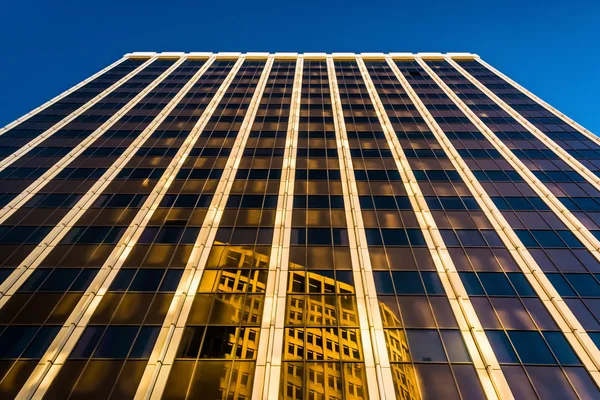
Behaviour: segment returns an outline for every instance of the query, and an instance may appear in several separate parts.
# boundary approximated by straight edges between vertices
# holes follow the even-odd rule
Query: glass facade
[[[600,185],[600,140],[498,73],[474,55],[230,53],[150,54],[132,53],[34,113],[0,131],[0,345],[0,398],[95,399],[159,398],[172,399],[444,399],[600,399]]]

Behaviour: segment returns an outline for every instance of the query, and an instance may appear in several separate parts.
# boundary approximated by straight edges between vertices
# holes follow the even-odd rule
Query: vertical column
[[[181,344],[189,315],[200,284],[209,255],[219,227],[236,174],[238,170],[254,119],[274,61],[273,56],[269,56],[263,70],[238,133],[230,155],[210,205],[208,214],[204,220],[183,274],[176,291],[161,329],[159,337],[153,350],[141,384],[136,394],[136,399],[161,398],[172,370],[177,351]],[[186,387],[183,392],[188,392]]]
[[[584,245],[588,250],[596,259],[600,260],[600,242],[548,189],[511,151],[458,97],[423,60],[418,58],[417,60],[420,65],[455,103],[462,111],[480,130],[484,135],[504,157],[510,164],[555,213],[560,219]]]
[[[349,231],[349,237],[352,265],[356,286],[356,294],[358,305],[358,313],[367,374],[368,391],[371,398],[379,398],[392,399],[396,397],[395,393],[383,329],[368,252],[367,241],[361,214],[353,168],[344,121],[333,57],[328,55],[327,63],[336,132],[342,186],[344,195],[344,205]]]
[[[32,397],[41,398],[51,386],[64,365],[66,360],[80,340],[96,310],[101,306],[103,299],[107,296],[107,292],[117,277],[120,270],[155,214],[182,167],[185,163],[213,113],[243,62],[241,57],[228,74],[227,77],[197,121],[158,181],[131,222],[129,226],[92,282],[54,340],[34,372],[19,394],[19,398],[27,398]],[[189,80],[182,90],[188,94],[216,60],[213,55]]]
[[[451,161],[493,226],[495,231],[501,239],[534,290],[579,358],[597,385],[600,377],[598,371],[598,350],[593,343],[581,325],[556,291],[546,276],[500,212],[483,187],[426,107],[392,59],[388,56],[387,61],[389,66],[425,119],[443,149],[448,155]]]
[[[19,149],[0,161],[0,171],[2,171],[11,165],[21,157],[31,151],[33,148],[47,139],[92,108],[99,102],[112,92],[155,61],[157,57],[153,56],[110,86],[68,115],[67,115],[58,122],[38,135]],[[64,98],[77,89],[75,88],[58,97]],[[61,99],[57,98],[52,100],[53,104]],[[85,86],[85,84],[80,84],[79,88]],[[83,82],[89,83],[92,79]],[[0,131],[0,135],[5,132]],[[30,115],[28,114],[30,118],[34,114]],[[101,74],[96,75],[101,76]]]
[[[296,66],[284,154],[284,158],[276,212],[273,239],[269,263],[269,268],[261,328],[262,332],[260,336],[257,358],[257,363],[252,398],[257,399],[269,399],[277,397],[280,381],[287,285],[293,201],[296,166],[296,155],[298,143],[298,134],[304,60],[302,56],[298,56]]]
[[[400,173],[411,203],[433,259],[438,273],[451,305],[457,321],[482,385],[489,399],[498,398],[504,399],[513,398],[511,391],[475,311],[439,231],[408,161],[394,131],[392,124],[382,104],[362,58],[358,57],[357,61],[371,99],[377,110],[377,114],[384,132],[389,148],[394,152],[394,160]]]

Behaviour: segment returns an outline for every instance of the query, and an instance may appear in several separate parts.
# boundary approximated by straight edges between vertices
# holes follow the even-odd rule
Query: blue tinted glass
[[[132,282],[129,288],[130,291],[156,291],[161,281],[165,271],[164,269],[139,269]]]
[[[376,290],[378,294],[391,294],[395,293],[394,288],[391,277],[389,272],[383,272],[375,271],[373,273],[375,282]]]
[[[581,364],[580,361],[567,341],[564,336],[561,332],[550,332],[546,331],[548,332],[543,332],[543,335],[555,355],[559,361],[560,364],[572,364],[574,365]]]
[[[407,329],[406,333],[407,335],[409,346],[413,361],[428,362],[445,362],[447,360],[439,335],[437,330],[419,330]]]
[[[534,290],[529,283],[523,273],[508,273],[507,275],[517,292],[518,295],[523,296],[535,296],[536,294]]]
[[[29,345],[26,350],[23,354],[23,357],[28,358],[33,358],[37,359],[41,358],[50,345],[60,329],[60,326],[43,326],[38,332],[34,339]]]
[[[485,293],[475,273],[467,272],[459,272],[459,275],[464,285],[468,295],[484,295]]]
[[[562,240],[566,243],[568,247],[575,248],[580,248],[584,247],[583,245],[571,231],[561,230],[556,232],[558,233],[558,234]]]
[[[19,291],[24,291],[24,292],[37,290],[41,284],[45,281],[52,271],[52,269],[43,269],[39,268],[35,270],[19,289]]]
[[[157,337],[160,331],[160,327],[142,327],[136,339],[133,347],[129,356],[131,358],[148,358],[150,355]]]
[[[166,273],[160,286],[160,291],[174,291],[176,290],[184,270],[176,269],[169,269]]]
[[[365,209],[369,210],[374,209],[374,207],[373,200],[371,196],[360,196],[359,199],[361,209]],[[294,207],[304,208],[303,207],[302,205],[296,205],[296,199],[294,199]],[[298,197],[305,197],[303,196],[295,196],[295,198]]]
[[[509,331],[508,334],[521,360],[525,364],[557,364],[549,349],[539,332],[535,331]]]
[[[563,242],[558,235],[554,231],[548,230],[532,230],[531,233],[540,244],[543,247],[565,247]]]
[[[486,243],[481,233],[477,230],[470,230],[460,229],[455,231],[460,241],[463,246],[486,246]]]
[[[525,246],[529,248],[532,247],[539,247],[538,243],[537,242],[529,231],[523,230],[515,230],[515,234],[516,233],[518,237],[524,245]]]
[[[383,243],[379,229],[373,228],[366,228],[365,231],[368,245],[383,245]]]
[[[445,348],[448,354],[449,362],[471,362],[471,360],[459,330],[442,330],[440,331]]]
[[[104,327],[92,326],[88,326],[83,333],[69,357],[70,358],[89,358],[94,350],[104,330]]]
[[[453,230],[445,229],[441,229],[440,232],[441,236],[447,247],[456,247],[460,246],[460,242],[459,242],[457,237]]]
[[[94,353],[94,358],[126,358],[137,334],[138,330],[138,326],[108,326]]]
[[[418,272],[394,272],[392,273],[394,284],[397,294],[426,294],[420,276]]]
[[[564,274],[564,276],[571,285],[580,296],[600,297],[600,285],[596,279],[590,274]]]
[[[566,280],[561,274],[555,273],[549,273],[545,274],[559,294],[561,296],[575,296],[575,293]]]
[[[30,342],[36,334],[39,328],[38,326],[8,326],[0,337],[0,358],[15,358],[19,357],[29,344]]]
[[[78,277],[74,281],[69,290],[72,291],[85,291],[89,286],[92,282],[96,275],[99,269],[85,268],[87,269],[82,269]]]
[[[425,239],[421,230],[417,229],[406,229],[406,232],[408,236],[411,245],[414,246],[422,246],[426,245]]]
[[[125,291],[128,287],[136,273],[136,269],[120,269],[112,283],[109,290],[114,291]]]
[[[502,241],[498,235],[494,230],[481,230],[480,232],[483,236],[489,246],[494,247],[503,247],[504,245]]]
[[[446,294],[442,284],[437,272],[421,272],[421,277],[422,277],[427,294],[433,295],[436,294]]]
[[[514,296],[515,293],[508,280],[506,276],[502,273],[479,273],[479,278],[488,295],[493,296]]]
[[[382,229],[381,232],[383,237],[383,241],[386,246],[405,246],[409,245],[407,233],[404,229]]]
[[[499,362],[502,363],[519,363],[518,359],[504,331],[499,331],[492,330],[488,331],[485,331],[488,338],[491,344],[493,350],[496,355]]]

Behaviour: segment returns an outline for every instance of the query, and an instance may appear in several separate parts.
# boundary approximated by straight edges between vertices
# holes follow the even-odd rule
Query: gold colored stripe
[[[327,66],[333,111],[342,187],[350,248],[352,267],[357,299],[359,323],[364,356],[367,381],[367,388],[370,398],[395,399],[396,397],[386,344],[372,269],[369,256],[366,235],[359,202],[358,194],[343,113],[333,57],[327,56]]]
[[[100,76],[127,60],[127,57],[123,57],[81,82],[64,92],[55,97],[10,123],[0,129],[0,136],[16,126],[49,107],[90,82]]]
[[[204,221],[166,317],[135,396],[136,399],[159,399],[162,395],[175,358],[176,351],[180,344],[192,304],[196,293],[226,205],[227,200],[243,155],[243,151],[250,133],[273,63],[273,57],[269,56],[235,141],[230,155]]]
[[[531,92],[489,64],[476,56],[475,60],[500,77],[527,96],[561,119],[575,129],[600,146],[600,137],[599,137],[581,125]]]
[[[256,400],[263,399],[274,399],[278,397],[280,380],[283,343],[288,271],[292,223],[293,201],[298,141],[299,120],[302,95],[302,83],[304,59],[301,55],[297,58],[286,138],[282,169],[282,175],[279,190],[269,268],[258,349],[252,398]]]
[[[136,152],[151,135],[156,127],[161,123],[178,101],[179,97],[175,97],[134,141],[117,160],[72,208],[40,243],[0,286],[0,309],[26,280],[41,262],[47,256],[66,234],[69,230],[98,197]],[[174,64],[152,83],[158,84],[182,63],[186,60],[183,58]]]
[[[600,357],[600,353],[589,336],[526,248],[470,169],[451,143],[398,68],[390,58],[388,63],[423,116],[463,180],[470,190],[498,234],[542,302],[557,324],[596,383],[600,386],[600,375],[598,368]]]
[[[422,232],[451,306],[482,386],[488,399],[509,399],[513,396],[503,373],[463,284],[437,226],[399,141],[395,131],[362,59],[358,58],[358,63],[372,102],[375,106],[378,117],[383,129],[389,147],[392,151],[396,165],[416,216]]]
[[[91,317],[97,308],[120,269],[140,237],[186,160],[228,87],[244,60],[240,59],[232,69],[176,154],[138,212],[125,233],[100,270],[63,326],[27,383],[22,390],[24,396],[31,394],[31,389],[39,385],[34,397],[42,397],[57,375],[69,355],[87,326]],[[209,69],[216,57],[212,56],[194,75],[183,88],[183,98],[198,80]]]
[[[600,178],[591,171],[559,145],[505,102],[457,63],[448,57],[445,60],[451,65],[473,84],[491,99],[507,113],[516,120],[545,145],[550,149],[563,161],[570,167],[584,177],[595,189],[600,191]]]
[[[105,97],[153,62],[157,58],[153,57],[100,93],[67,116],[39,135],[6,158],[0,161],[0,171],[4,170],[45,140],[67,125],[79,116],[91,108]],[[69,157],[70,154],[64,157]]]
[[[0,210],[0,224],[3,223],[41,190],[65,168],[69,165],[108,130],[115,123],[124,115],[128,112],[148,93],[161,83],[161,82],[168,74],[163,73],[156,79],[99,127],[44,173]],[[62,122],[49,129],[47,137],[41,138],[45,133],[41,136],[39,142],[36,138],[35,143],[31,142],[12,155],[18,154],[17,158],[12,159],[12,163],[31,150],[40,142],[53,134],[64,125]],[[127,76],[131,77],[152,61],[148,61]],[[68,118],[70,121],[80,114],[79,109]],[[3,166],[0,161],[0,171],[7,167],[10,163]],[[85,107],[90,108],[93,104],[87,103]],[[110,87],[114,90],[116,87]]]

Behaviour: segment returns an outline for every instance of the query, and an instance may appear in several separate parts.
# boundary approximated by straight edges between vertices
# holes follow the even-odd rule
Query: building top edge
[[[124,55],[125,58],[146,58],[155,57],[159,58],[168,57],[174,57],[207,58],[213,55],[219,58],[240,57],[253,58],[267,58],[272,55],[275,58],[290,58],[305,57],[309,59],[325,59],[329,57],[336,59],[351,59],[356,57],[360,57],[366,59],[383,59],[387,57],[402,59],[420,58],[427,59],[442,59],[446,57],[457,59],[476,59],[480,56],[474,53],[456,52],[441,53],[431,52],[421,52],[417,53],[401,52],[392,52],[388,53],[374,52],[353,53],[349,52],[320,53],[312,52],[305,53],[285,52],[277,52],[273,53],[265,52],[249,52],[245,53],[239,52],[220,52],[216,53],[208,52],[132,52]]]

